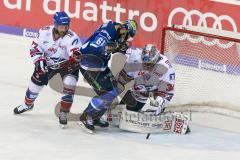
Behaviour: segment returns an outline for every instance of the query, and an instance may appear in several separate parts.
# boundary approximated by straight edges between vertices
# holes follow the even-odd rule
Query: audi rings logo
[[[222,23],[223,21],[227,21],[231,26],[232,28],[232,32],[236,32],[238,31],[237,28],[235,21],[230,16],[226,15],[217,16],[216,14],[209,12],[205,13],[201,13],[201,12],[197,10],[193,10],[187,11],[186,9],[179,7],[180,8],[175,8],[170,14],[168,20],[168,26],[174,26],[173,21],[177,15],[181,14],[184,15],[181,26],[190,27],[194,26],[199,27],[209,28],[219,30],[223,30],[223,26]],[[200,36],[196,38],[191,37],[189,34],[184,34],[180,36],[176,34],[173,32],[170,33],[178,40],[186,40],[186,39],[193,43],[197,43],[201,42],[209,46],[217,45],[218,46],[222,48],[228,48],[232,47],[234,43],[233,42],[225,43],[226,44],[221,43],[218,39],[215,39],[211,41],[205,39],[204,37]],[[193,20],[192,17],[194,16],[198,16],[199,18],[196,24],[193,24]],[[209,24],[207,20],[210,19],[210,18],[214,20],[212,26],[207,25]]]

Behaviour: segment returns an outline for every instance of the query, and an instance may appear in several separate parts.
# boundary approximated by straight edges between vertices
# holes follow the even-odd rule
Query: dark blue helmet
[[[134,37],[138,29],[138,25],[136,21],[134,20],[126,20],[123,24],[123,25],[127,30],[128,34],[132,37]]]
[[[70,18],[67,14],[66,12],[56,12],[53,19],[54,19],[54,25],[70,25]]]

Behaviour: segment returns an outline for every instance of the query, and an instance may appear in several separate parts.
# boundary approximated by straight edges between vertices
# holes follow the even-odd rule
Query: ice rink
[[[148,140],[145,139],[146,135],[142,134],[124,132],[116,128],[110,128],[107,130],[99,130],[96,134],[90,135],[83,132],[75,122],[70,122],[67,128],[63,130],[59,128],[57,119],[54,114],[54,107],[62,95],[48,87],[44,88],[36,102],[34,110],[25,114],[17,116],[13,115],[13,108],[22,103],[29,80],[33,70],[33,66],[29,54],[29,47],[32,40],[21,37],[3,34],[0,34],[0,86],[1,90],[0,94],[1,98],[0,107],[0,160],[78,160],[82,159],[111,160],[156,160],[158,159],[169,160],[240,160],[240,134],[228,132],[196,125],[191,125],[192,132],[188,135],[162,134],[151,135]],[[73,108],[73,111],[78,111],[82,109],[87,105],[89,98],[76,96]],[[81,80],[78,84],[81,85]]]

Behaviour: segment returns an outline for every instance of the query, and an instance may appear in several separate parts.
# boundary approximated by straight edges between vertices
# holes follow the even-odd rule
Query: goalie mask
[[[159,50],[157,50],[156,46],[152,44],[148,44],[143,48],[142,55],[142,61],[145,66],[150,67],[154,66],[158,61],[160,57],[160,53]]]

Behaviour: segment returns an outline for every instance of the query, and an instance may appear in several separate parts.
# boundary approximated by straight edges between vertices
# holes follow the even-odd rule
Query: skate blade
[[[65,129],[66,127],[67,126],[63,124],[59,124],[59,126],[61,129]]]
[[[189,126],[188,125],[187,130],[185,134],[190,134],[191,130]]]
[[[91,130],[87,129],[81,121],[77,122],[77,123],[84,132],[92,134],[95,133]]]
[[[108,131],[109,129],[109,127],[105,127],[95,126],[95,128],[96,128],[100,131]]]

